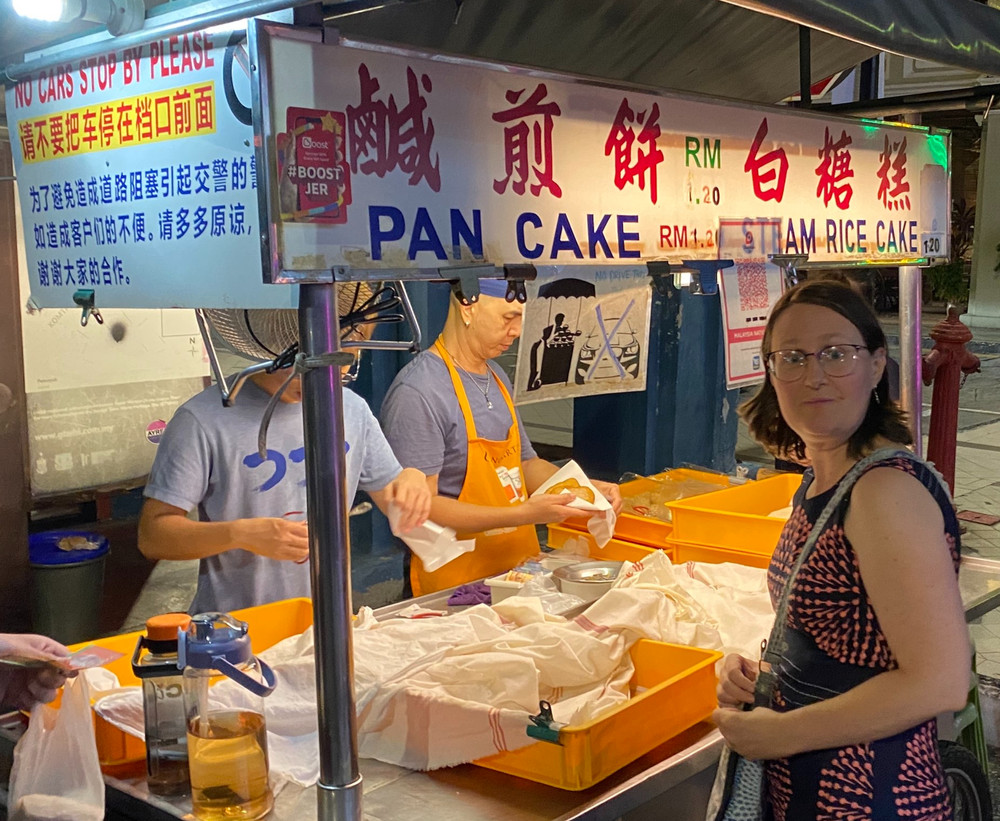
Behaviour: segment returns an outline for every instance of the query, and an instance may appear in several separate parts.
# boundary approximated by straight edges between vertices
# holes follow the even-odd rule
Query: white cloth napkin
[[[442,526],[428,520],[423,524],[404,533],[399,532],[398,525],[400,514],[397,504],[389,503],[388,516],[391,532],[402,540],[421,560],[426,571],[433,572],[463,554],[475,549],[475,539],[465,540],[458,540],[454,529]]]
[[[553,493],[557,494],[569,490],[575,497],[567,506],[594,513],[587,520],[587,529],[593,535],[598,547],[604,547],[612,537],[617,519],[611,504],[597,489],[574,460],[570,460],[532,494],[532,498],[542,494]]]

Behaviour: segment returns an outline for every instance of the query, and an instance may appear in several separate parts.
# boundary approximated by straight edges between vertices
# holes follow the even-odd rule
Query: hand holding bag
[[[16,745],[10,779],[9,812],[10,821],[101,821],[104,817],[104,786],[97,752],[88,686],[84,675],[68,680],[64,687],[60,709],[56,709],[40,703],[32,709],[28,729]]]
[[[775,623],[761,656],[761,668],[755,684],[755,697],[753,707],[771,707],[776,688],[778,666],[786,651],[784,637],[789,599],[788,594],[792,587],[795,577],[842,501],[851,491],[858,478],[873,464],[891,458],[916,458],[908,451],[896,448],[884,448],[876,451],[856,462],[840,481],[836,491],[817,519],[789,575],[776,611]],[[734,752],[726,745],[723,750],[707,808],[706,821],[763,821],[770,817],[766,791],[764,760],[749,760]]]

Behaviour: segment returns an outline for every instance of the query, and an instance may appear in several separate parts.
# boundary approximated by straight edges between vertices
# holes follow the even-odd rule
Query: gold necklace
[[[463,372],[470,376],[470,378],[475,386],[484,397],[488,410],[493,410],[493,404],[489,397],[489,390],[493,380],[491,370],[487,363],[487,380],[485,389],[478,382],[475,375],[463,367],[453,353],[441,341],[441,345],[451,358],[454,364]]]

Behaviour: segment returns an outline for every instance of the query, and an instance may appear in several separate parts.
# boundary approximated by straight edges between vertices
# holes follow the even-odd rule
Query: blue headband
[[[478,280],[480,293],[485,296],[501,298],[506,298],[508,288],[508,284],[505,279],[487,278],[482,278]]]

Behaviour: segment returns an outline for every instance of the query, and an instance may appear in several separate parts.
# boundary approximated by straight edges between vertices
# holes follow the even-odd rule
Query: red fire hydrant
[[[959,320],[957,307],[949,305],[946,319],[938,323],[929,334],[936,344],[931,352],[923,358],[923,379],[925,386],[934,383],[932,399],[927,458],[943,476],[954,494],[960,379],[960,375],[980,372],[980,359],[964,348],[973,337],[971,331]]]

